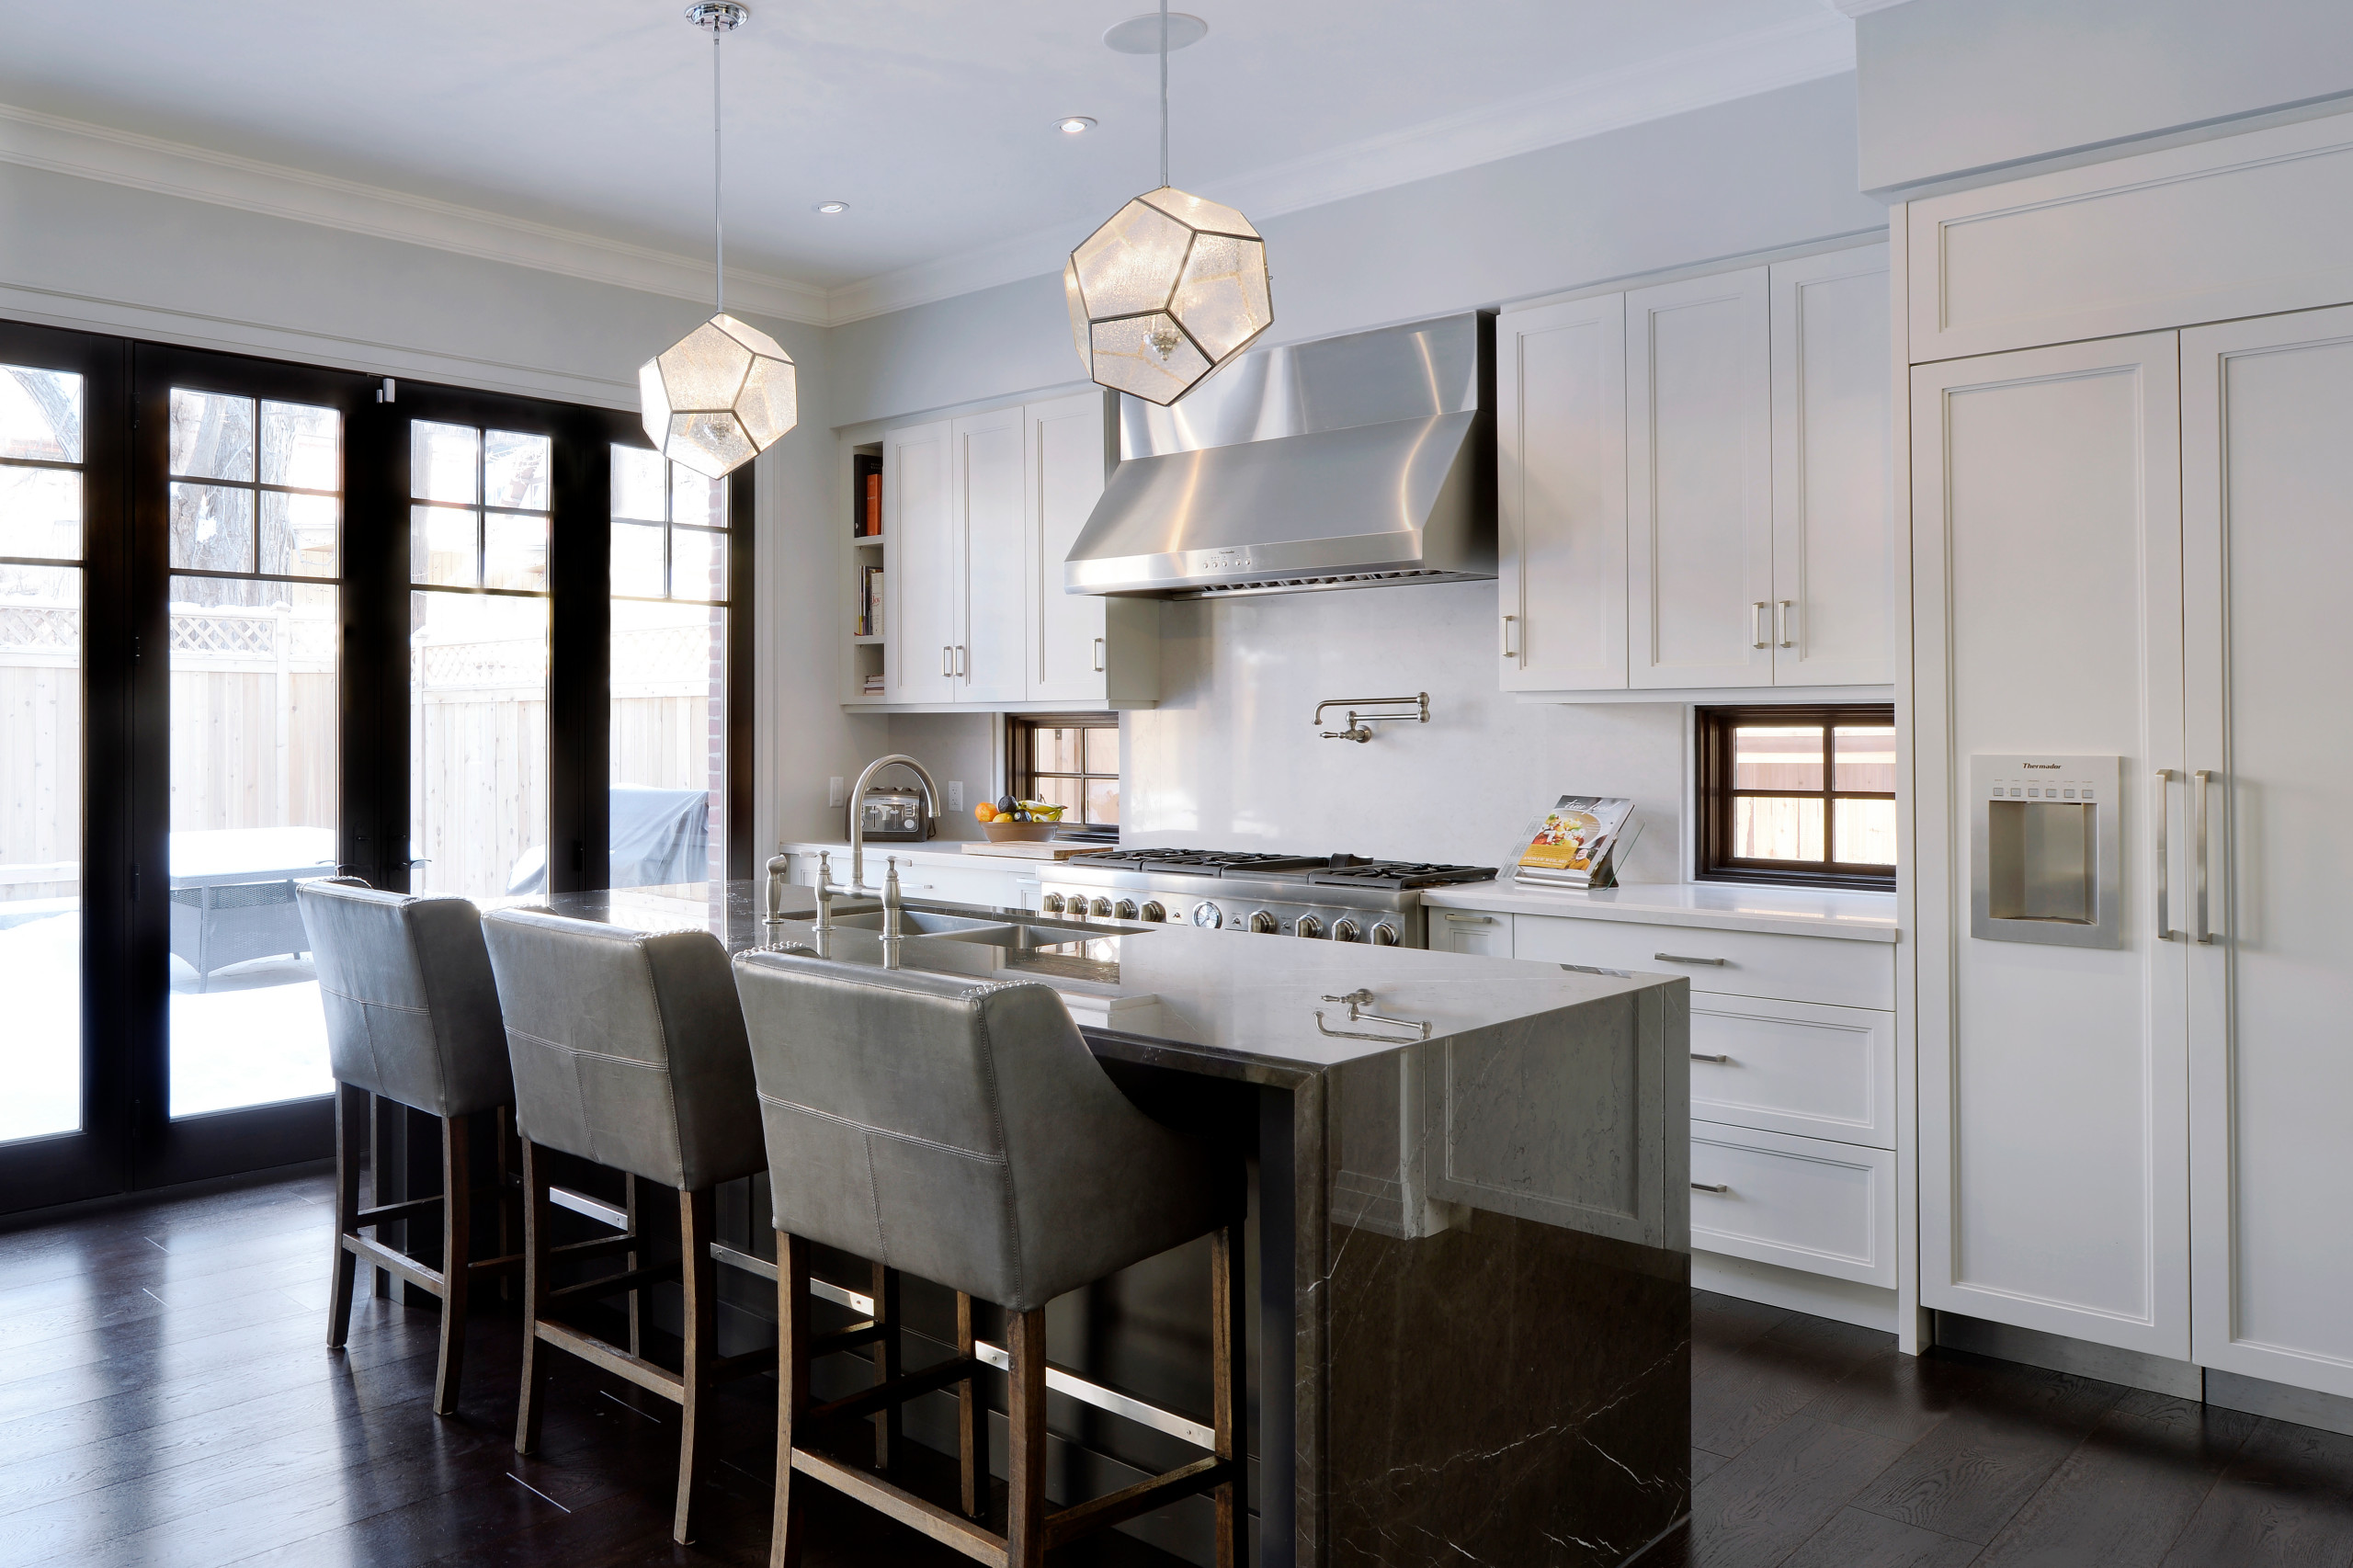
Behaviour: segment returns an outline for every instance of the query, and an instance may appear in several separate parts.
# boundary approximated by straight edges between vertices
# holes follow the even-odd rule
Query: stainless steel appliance
[[[1490,578],[1497,572],[1493,316],[1469,313],[1244,354],[1168,409],[1122,398],[1120,460],[1065,562],[1066,586],[1074,593],[1189,597]]]
[[[1121,848],[1077,856],[1041,869],[1041,910],[1066,916],[1153,922],[1187,922],[1207,928],[1412,948],[1427,947],[1427,926],[1419,890],[1434,886],[1492,880],[1495,869],[1378,859],[1347,855],[1311,857],[1262,852],[1162,848]]]
[[[1985,755],[1971,757],[1972,812],[1971,910],[1972,937],[1988,940],[2103,948],[2121,947],[2120,756]],[[2157,773],[2155,890],[2160,939],[2167,935],[2163,791],[2172,774]]]

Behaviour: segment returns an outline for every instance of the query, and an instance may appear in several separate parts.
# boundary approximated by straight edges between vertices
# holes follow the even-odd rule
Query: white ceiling
[[[1,78],[0,156],[390,232],[463,249],[551,252],[578,240],[645,273],[648,253],[665,253],[664,289],[686,292],[709,253],[710,45],[672,0],[568,0],[538,6],[439,0],[361,5],[114,0],[102,9],[9,5]],[[1041,270],[1124,199],[1156,183],[1155,61],[1106,50],[1103,28],[1144,8],[1140,0],[752,0],[753,20],[726,41],[729,256],[753,306],[812,320],[843,319]],[[1262,217],[1851,66],[1852,28],[1833,0],[1176,0],[1210,22],[1208,38],[1170,59],[1174,182]],[[1051,122],[1070,113],[1096,117],[1097,131],[1067,138]],[[811,206],[837,197],[849,213],[821,218]]]

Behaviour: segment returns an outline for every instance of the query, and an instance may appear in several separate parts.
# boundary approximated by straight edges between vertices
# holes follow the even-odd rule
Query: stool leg
[[[1244,1247],[1242,1227],[1237,1221],[1216,1232],[1212,1245],[1212,1418],[1217,1457],[1233,1464],[1231,1478],[1215,1489],[1217,1568],[1246,1568],[1246,1494],[1245,1474],[1244,1391],[1246,1385],[1246,1350],[1243,1271]]]
[[[1043,1490],[1046,1452],[1045,1313],[1040,1308],[1008,1318],[1009,1395],[1009,1515],[1007,1533],[1007,1568],[1044,1568],[1046,1541],[1046,1509]]]
[[[524,1210],[524,1338],[515,1446],[517,1453],[529,1454],[539,1447],[547,1369],[536,1330],[546,1310],[550,1285],[548,1254],[550,1221],[546,1176],[538,1165],[533,1143],[527,1136],[519,1139],[522,1165]]]
[[[343,1244],[347,1236],[356,1234],[359,1199],[360,1147],[365,1131],[369,1096],[364,1090],[338,1082],[335,1091],[335,1226],[327,1343],[330,1348],[340,1348],[347,1341],[354,1290],[357,1257]]]
[[[494,1110],[497,1189],[498,1256],[505,1257],[515,1254],[520,1228],[520,1200],[514,1179],[514,1156],[512,1145],[513,1107],[500,1107]],[[498,1286],[501,1301],[512,1300],[511,1273],[502,1269]]]
[[[779,1388],[777,1426],[777,1467],[770,1568],[798,1568],[801,1546],[802,1511],[791,1463],[797,1424],[808,1404],[810,1382],[810,1326],[807,1242],[799,1236],[778,1233]]]
[[[715,1228],[713,1194],[709,1189],[678,1195],[684,1307],[682,1427],[673,1540],[682,1544],[691,1541],[692,1505],[708,1460],[709,1445],[704,1439],[705,1397],[710,1386],[710,1367],[716,1359],[716,1264],[709,1250]]]
[[[968,1377],[955,1384],[958,1399],[958,1439],[963,1513],[972,1519],[985,1521],[990,1499],[990,1471],[988,1456],[988,1424],[979,1380]],[[960,1291],[956,1297],[956,1354],[968,1361],[974,1356],[976,1337],[972,1297]]]
[[[900,1377],[903,1368],[903,1340],[900,1318],[900,1278],[898,1270],[876,1263],[872,1268],[871,1287],[875,1304],[875,1321],[883,1328],[883,1335],[875,1344],[872,1360],[874,1384],[881,1385]],[[877,1469],[887,1471],[903,1435],[902,1407],[894,1403],[878,1414],[875,1436]]]
[[[470,1145],[468,1119],[446,1117],[442,1119],[443,1176],[442,1316],[434,1407],[435,1414],[447,1416],[455,1413],[465,1350],[466,1315],[469,1297],[471,1234]]]
[[[628,1234],[633,1239],[641,1235],[643,1218],[641,1208],[640,1178],[633,1174],[624,1174],[624,1201]],[[628,1321],[628,1351],[632,1358],[642,1356],[641,1331],[641,1292],[633,1289],[626,1292]],[[633,1246],[625,1255],[624,1268],[633,1271],[649,1261]]]

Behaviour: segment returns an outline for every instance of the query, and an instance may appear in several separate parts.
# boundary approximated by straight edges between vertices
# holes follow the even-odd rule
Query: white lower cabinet
[[[1695,992],[1691,1007],[1691,1108],[1693,1119],[1813,1138],[1824,1138],[1891,1150],[1895,1147],[1896,1108],[1893,1014],[1888,1012]]]
[[[1894,973],[1891,944],[1874,941],[1804,937],[1578,917],[1522,915],[1515,919],[1516,957],[1688,975],[1695,993],[1722,993],[1886,1011],[1894,1006]]]
[[[1691,1230],[1694,1247],[1865,1284],[1892,1287],[1897,1283],[1895,1258],[1894,1154],[1890,1151],[1695,1120],[1690,1132]]]
[[[1427,911],[1427,946],[1434,950],[1506,958],[1514,956],[1513,915],[1473,911],[1439,909]]]

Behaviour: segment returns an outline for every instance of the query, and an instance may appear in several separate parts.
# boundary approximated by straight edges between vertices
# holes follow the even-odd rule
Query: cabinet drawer
[[[1455,909],[1432,909],[1427,911],[1427,945],[1431,949],[1504,958],[1514,956],[1513,926],[1514,915]]]
[[[1887,1151],[1694,1120],[1690,1129],[1691,1232],[1693,1247],[1858,1282],[1894,1287],[1894,1154]]]
[[[1515,921],[1515,957],[1688,976],[1695,993],[1719,993],[1890,1011],[1894,1007],[1893,945],[1888,943],[1560,916],[1519,915]]]
[[[1894,1016],[1887,1012],[1695,992],[1690,1010],[1691,1113],[1696,1119],[1893,1149],[1895,1145]]]

